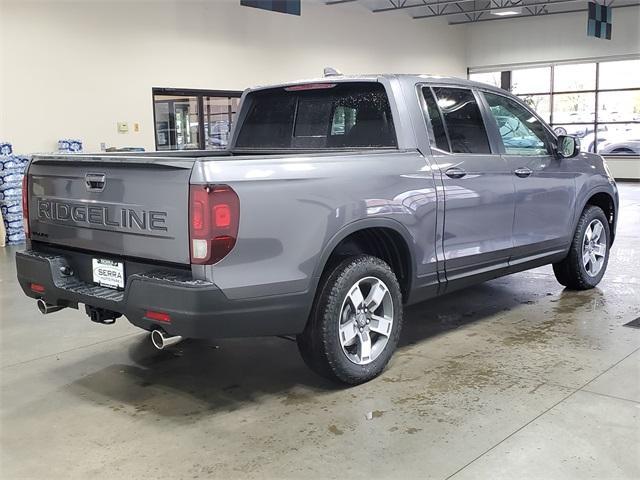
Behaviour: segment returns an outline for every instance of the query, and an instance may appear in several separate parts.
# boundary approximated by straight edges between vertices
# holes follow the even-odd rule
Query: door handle
[[[455,179],[463,178],[466,174],[466,171],[458,167],[452,167],[448,169],[447,169],[445,173],[448,177]]]
[[[521,167],[514,170],[514,174],[519,177],[521,178],[525,178],[531,175],[533,172],[532,170],[526,167]]]

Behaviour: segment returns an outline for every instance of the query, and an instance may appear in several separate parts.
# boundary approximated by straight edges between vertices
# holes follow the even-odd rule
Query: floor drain
[[[629,322],[623,325],[629,327],[636,328],[640,329],[640,317],[636,318],[636,319]]]

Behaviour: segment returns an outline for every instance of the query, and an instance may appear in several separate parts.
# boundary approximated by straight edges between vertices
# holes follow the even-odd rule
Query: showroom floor
[[[303,365],[294,343],[280,338],[220,341],[216,344],[191,341],[163,353],[152,349],[148,336],[121,320],[114,326],[93,325],[82,312],[67,310],[43,317],[33,302],[22,295],[14,280],[13,249],[0,249],[1,418],[1,478],[302,478],[555,478],[640,478],[640,330],[623,325],[640,316],[640,184],[621,186],[622,213],[607,275],[598,289],[584,292],[563,291],[548,267],[489,282],[409,309],[401,347],[382,377],[358,388],[339,388],[318,378]]]

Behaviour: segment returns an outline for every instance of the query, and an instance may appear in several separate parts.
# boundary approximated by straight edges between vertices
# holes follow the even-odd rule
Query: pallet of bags
[[[62,139],[58,141],[58,152],[71,153],[79,153],[83,151],[83,145],[81,140],[77,139]]]
[[[22,181],[25,169],[29,161],[29,157],[20,155],[10,154],[0,154],[0,209],[6,232],[6,244],[11,245],[24,243],[25,236],[22,218]],[[4,152],[12,152],[11,145],[5,142],[0,142],[0,150]]]

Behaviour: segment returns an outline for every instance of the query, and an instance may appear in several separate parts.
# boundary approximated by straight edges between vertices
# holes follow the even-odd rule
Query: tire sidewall
[[[323,341],[328,362],[335,375],[343,381],[353,384],[361,383],[377,376],[386,366],[393,354],[398,344],[402,323],[403,314],[402,295],[396,278],[389,266],[384,262],[374,257],[366,256],[361,256],[346,260],[339,265],[327,281],[327,287],[321,300],[319,312],[322,316],[323,330]],[[384,282],[389,290],[393,305],[394,318],[391,333],[385,347],[378,357],[370,363],[365,365],[359,365],[354,363],[347,357],[342,348],[339,337],[339,328],[343,303],[348,292],[355,283],[366,277],[374,277]]]

